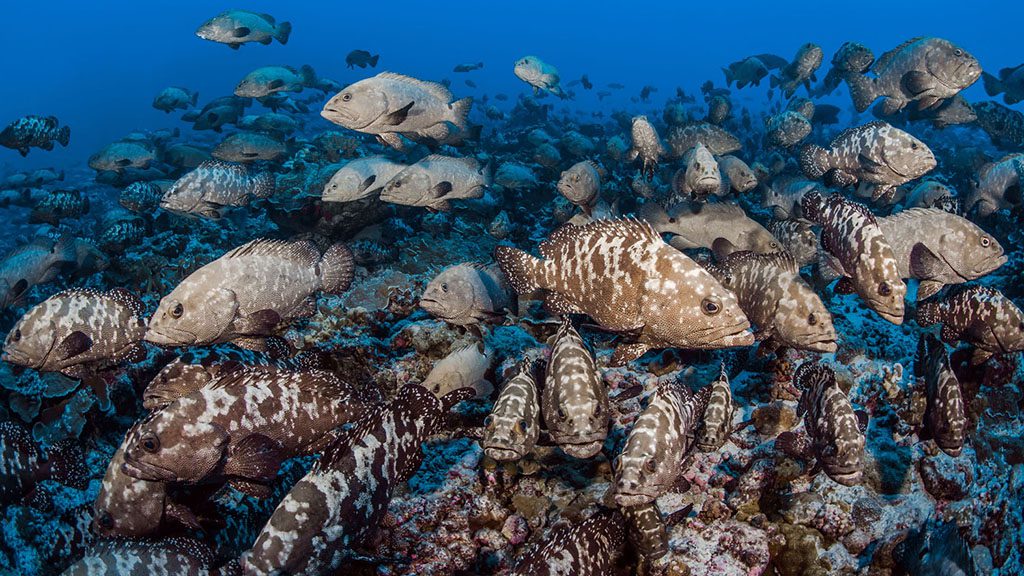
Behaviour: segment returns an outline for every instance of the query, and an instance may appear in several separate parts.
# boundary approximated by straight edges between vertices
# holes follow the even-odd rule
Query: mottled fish
[[[728,376],[724,362],[717,378],[710,386],[710,392],[707,405],[701,418],[695,441],[696,448],[703,452],[711,452],[720,449],[728,439],[732,431],[732,424],[735,408]]]
[[[59,120],[53,116],[44,117],[34,115],[30,115],[18,119],[6,126],[0,134],[0,145],[17,150],[23,157],[27,155],[31,147],[36,147],[48,151],[53,149],[55,141],[65,147],[69,144],[70,137],[70,126],[59,126]]]
[[[645,180],[652,180],[660,159],[666,155],[666,150],[655,128],[645,116],[637,116],[632,118],[631,127],[631,139],[632,145],[625,158],[631,162],[638,159],[642,162],[641,171]]]
[[[513,374],[503,385],[500,393],[484,423],[484,431],[481,445],[486,455],[496,461],[509,461],[522,459],[532,451],[539,437],[541,413],[540,399],[534,374],[532,359],[523,359],[515,368]]]
[[[748,250],[760,253],[780,251],[780,245],[771,233],[747,215],[740,206],[723,202],[704,204],[693,207],[683,204],[672,207],[671,211],[667,211],[659,204],[650,201],[641,206],[639,213],[640,218],[650,223],[658,233],[671,235],[669,242],[672,246],[681,249],[705,248],[710,249],[716,246],[716,240],[719,246],[725,246],[718,240],[723,239],[735,250]]]
[[[430,281],[419,301],[419,305],[433,316],[455,325],[464,325],[501,322],[509,312],[517,312],[517,299],[501,269],[495,266],[486,266],[475,263],[464,263],[446,268]]]
[[[610,418],[608,392],[589,350],[569,319],[565,317],[554,337],[550,359],[547,366],[541,404],[546,427],[553,441],[566,453],[577,458],[591,458],[600,452],[607,434]]]
[[[166,192],[161,199],[159,207],[179,214],[214,219],[220,219],[224,207],[246,206],[252,198],[268,198],[276,192],[276,186],[273,174],[266,172],[256,172],[245,165],[225,162],[217,160],[202,162],[198,167],[179,178]]]
[[[917,356],[914,365],[915,376],[925,380],[926,404],[923,429],[920,436],[933,438],[940,449],[954,458],[960,455],[965,441],[967,422],[965,412],[965,404],[960,383],[951,367],[945,346],[933,334],[923,333],[920,338]]]
[[[585,520],[573,525],[560,525],[553,528],[548,536],[538,548],[525,555],[512,572],[513,576],[601,576],[612,574],[617,563],[624,551],[626,540],[626,524],[618,511],[605,510],[594,514]]]
[[[324,187],[321,199],[326,202],[351,202],[378,194],[389,181],[405,169],[408,165],[393,161],[384,156],[377,155],[352,160],[337,170]]]
[[[816,458],[827,475],[836,482],[849,486],[859,483],[863,474],[863,465],[865,438],[856,415],[848,398],[838,385],[834,371],[820,363],[806,362],[798,367],[794,376],[794,384],[801,392],[798,408],[798,415],[803,417],[804,425],[810,437]]]
[[[1024,313],[1008,298],[994,288],[982,286],[958,287],[942,298],[921,303],[917,311],[917,321],[922,326],[929,326],[938,323],[942,323],[941,338],[949,343],[964,341],[975,347],[971,360],[973,364],[981,364],[995,354],[1006,354],[1024,350]]]
[[[491,168],[470,157],[454,157],[437,154],[432,154],[405,168],[386,183],[380,193],[380,200],[402,205],[427,207],[434,210],[448,211],[452,200],[482,198],[485,188],[492,184]]]

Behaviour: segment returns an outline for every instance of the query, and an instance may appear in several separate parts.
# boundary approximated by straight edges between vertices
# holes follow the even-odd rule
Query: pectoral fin
[[[74,331],[65,338],[58,346],[54,352],[59,360],[66,360],[85,352],[93,346],[93,342],[91,338],[83,332],[79,331]]]
[[[410,103],[397,110],[386,115],[383,119],[383,123],[390,126],[396,126],[402,124],[408,118],[409,112],[415,103],[416,102],[410,102]]]

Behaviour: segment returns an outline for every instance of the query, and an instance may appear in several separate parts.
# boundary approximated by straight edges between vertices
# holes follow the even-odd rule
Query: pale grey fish
[[[385,184],[409,165],[392,161],[385,156],[377,155],[352,160],[345,164],[334,173],[323,189],[322,200],[326,202],[351,202],[379,194]]]
[[[508,313],[517,311],[518,299],[500,268],[473,263],[464,263],[446,268],[431,280],[420,299],[419,306],[435,317],[455,325],[467,325],[483,323],[501,323]]]
[[[660,159],[666,155],[666,150],[655,128],[645,116],[637,116],[632,118],[631,131],[632,147],[626,152],[626,159],[631,162],[638,159],[642,161],[641,172],[644,180],[652,181]]]
[[[483,166],[476,159],[468,157],[454,157],[432,154],[405,168],[386,183],[380,193],[380,200],[387,202],[411,206],[420,206],[441,211],[449,210],[451,200],[482,198],[485,188],[493,184],[489,166]]]

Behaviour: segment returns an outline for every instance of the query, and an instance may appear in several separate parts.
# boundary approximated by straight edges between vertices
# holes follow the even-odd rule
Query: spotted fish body
[[[927,401],[924,419],[927,433],[934,438],[938,447],[952,457],[958,457],[961,453],[965,439],[967,422],[965,414],[965,407],[960,384],[949,363],[949,359],[944,346],[934,335],[926,333],[921,335],[915,367],[916,375],[925,379]]]
[[[815,96],[824,96],[832,93],[837,88],[844,77],[850,72],[863,73],[867,72],[874,61],[874,53],[864,45],[854,42],[844,42],[831,59],[831,67],[815,92]]]
[[[935,294],[947,284],[958,284],[976,279],[989,273],[1006,263],[1007,257],[998,241],[969,220],[937,208],[918,208],[905,210],[876,220],[885,238],[892,248],[902,278],[914,278],[919,280],[917,300],[921,301]]]
[[[834,138],[827,149],[813,144],[805,146],[801,151],[799,161],[805,175],[815,180],[826,176],[828,185],[846,187],[859,182],[873,186],[872,200],[891,199],[897,187],[923,175],[936,167],[937,163],[932,151],[919,139],[882,121],[877,121],[845,130]]]
[[[601,177],[599,168],[593,161],[580,161],[561,174],[557,186],[558,191],[570,202],[582,208],[588,214],[598,200],[601,187]]]
[[[748,250],[760,253],[778,251],[780,247],[773,235],[757,222],[749,217],[740,206],[731,203],[719,202],[691,206],[687,203],[677,205],[668,210],[654,202],[647,202],[639,209],[638,217],[650,223],[660,234],[671,234],[669,244],[680,249],[705,248],[710,249],[722,245],[721,240],[725,240],[732,250]]]
[[[494,357],[494,350],[476,345],[469,345],[452,351],[447,356],[436,362],[431,370],[423,380],[422,385],[440,398],[451,392],[463,388],[472,388],[477,397],[488,397],[493,390],[493,386],[485,380],[485,376],[490,367]]]
[[[723,189],[721,173],[717,162],[706,146],[699,142],[684,155],[685,169],[678,170],[673,178],[672,185],[675,200],[679,201],[689,199],[704,200],[710,195],[723,195],[728,192],[728,188]]]
[[[485,423],[485,427],[482,444],[485,454],[496,461],[506,461],[522,459],[532,451],[540,435],[540,409],[539,396],[531,362],[523,359],[516,369],[516,373],[505,383]]]
[[[591,354],[579,333],[575,329],[568,318],[564,318],[556,335],[547,369],[542,398],[544,421],[552,438],[566,453],[578,458],[591,458],[600,452],[607,434],[610,416],[608,394]]]
[[[859,427],[858,419],[846,394],[839,388],[834,371],[818,363],[806,362],[799,367],[794,376],[794,384],[802,391],[798,406],[798,415],[803,416],[805,427],[810,437],[816,457],[827,475],[837,482],[847,486],[859,483],[863,473],[863,457],[865,445],[865,438]]]
[[[979,217],[985,217],[1002,210],[1010,210],[1021,203],[1021,191],[1024,187],[1024,154],[1009,154],[996,162],[990,163],[982,167],[964,206],[965,213],[969,213],[974,209]]]
[[[667,139],[671,156],[678,158],[682,157],[690,150],[699,143],[707,147],[712,154],[719,156],[732,153],[740,150],[742,146],[738,138],[724,129],[708,122],[698,122],[674,127],[669,133]]]
[[[919,305],[917,315],[918,324],[928,326],[942,322],[941,338],[947,343],[966,342],[976,347],[972,357],[972,363],[977,364],[983,363],[995,354],[1005,354],[1024,350],[1024,313],[1009,299],[993,288],[981,286],[972,286],[956,290],[938,300],[930,300]]]
[[[135,478],[153,481],[196,483],[226,479],[241,491],[262,497],[266,484],[276,476],[279,463],[287,458],[321,452],[331,440],[330,431],[362,416],[366,407],[353,399],[352,388],[330,373],[318,371],[288,373],[238,370],[226,375],[194,393],[177,399],[151,417],[134,431],[125,448],[126,471]]]
[[[596,221],[581,227],[567,225],[555,231],[540,247],[541,259],[506,245],[496,248],[496,258],[517,292],[523,294],[542,288],[547,291],[546,305],[554,314],[586,313],[604,328],[613,331],[638,331],[636,342],[619,345],[613,356],[611,365],[622,365],[641,356],[652,348],[671,347],[709,349],[748,345],[753,342],[749,322],[740,310],[735,297],[694,261],[664,242],[648,223],[628,219]]]
[[[717,159],[723,176],[723,181],[728,183],[731,189],[739,193],[745,193],[755,188],[758,184],[757,178],[752,169],[741,159],[731,155],[724,155]]]
[[[88,196],[76,189],[57,189],[50,191],[41,197],[30,214],[30,222],[43,222],[56,225],[62,220],[78,218],[88,213],[90,209],[90,202]]]
[[[783,346],[822,353],[835,352],[837,336],[828,310],[817,294],[801,277],[796,262],[790,254],[783,252],[771,254],[757,254],[749,252],[735,252],[709,269],[722,285],[736,293],[741,309],[756,327],[756,338],[760,341],[768,341],[773,346]]]
[[[648,181],[652,180],[660,159],[666,155],[666,151],[655,128],[645,116],[637,116],[632,119],[631,132],[632,146],[626,156],[627,160],[634,161],[638,159],[642,162],[641,171],[644,179]]]
[[[787,99],[791,98],[800,85],[804,85],[810,94],[810,82],[815,79],[815,73],[822,63],[824,53],[820,47],[809,42],[801,47],[792,61],[781,69],[778,77],[773,76],[770,83],[772,87],[779,87]]]
[[[701,427],[696,438],[696,447],[703,452],[712,452],[722,447],[731,433],[734,410],[734,405],[729,380],[723,363],[718,377],[710,386],[711,390],[706,408],[701,419]]]
[[[668,532],[667,527],[656,502],[654,501],[639,506],[622,508],[622,513],[626,520],[628,527],[628,538],[638,557],[638,575],[658,574],[657,568],[670,552]]]
[[[145,339],[156,344],[166,346],[182,346],[232,342],[244,348],[265,349],[267,336],[276,336],[285,325],[295,319],[311,316],[315,310],[317,292],[341,293],[349,287],[354,275],[352,252],[343,244],[334,244],[323,254],[309,241],[292,242],[264,239],[257,239],[232,250],[189,275],[161,300],[149,324]]]
[[[767,227],[768,231],[776,238],[781,248],[792,255],[798,266],[802,267],[818,261],[819,245],[818,237],[810,223],[800,220],[773,220]]]
[[[626,540],[626,528],[621,513],[605,510],[591,516],[582,522],[571,526],[557,526],[540,547],[525,556],[516,567],[512,574],[520,576],[601,576],[613,573],[614,568],[624,549]]]
[[[145,354],[140,342],[145,333],[142,303],[137,296],[123,289],[101,292],[85,289],[72,289],[58,293],[30,310],[18,322],[8,335],[4,347],[3,360],[44,372],[60,372],[72,378],[82,378],[94,370],[125,360],[137,361]]]
[[[163,367],[147,386],[143,394],[143,407],[150,410],[160,409],[177,399],[196,392],[219,377],[237,369],[257,370],[266,372],[289,371],[298,371],[319,367],[314,357],[300,354],[294,358],[275,359],[265,354],[247,350],[223,347],[189,349]]]
[[[848,201],[837,193],[824,200],[818,193],[809,193],[802,199],[802,207],[805,217],[822,226],[821,243],[825,251],[830,255],[837,272],[850,278],[853,288],[869,307],[891,323],[899,325],[903,322],[906,285],[901,278],[895,254],[870,211],[862,205]]]
[[[5,255],[0,263],[0,310],[20,301],[33,286],[50,282],[57,278],[62,271],[75,266],[77,262],[73,242],[66,239],[53,240],[49,238],[42,237],[33,239],[29,244],[16,247]]]
[[[164,194],[160,202],[160,208],[183,215],[213,219],[221,218],[223,207],[232,207],[245,206],[254,198],[268,198],[275,193],[275,182],[272,174],[264,172],[256,172],[244,165],[209,159],[178,179]]]
[[[175,511],[182,515],[187,513],[183,506],[174,504],[169,497],[167,484],[163,482],[155,482],[134,478],[123,470],[125,445],[123,443],[114,454],[107,468],[94,507],[93,531],[102,537],[117,537],[136,538],[154,535],[163,527]],[[132,436],[130,431],[126,440]]]
[[[459,400],[446,397],[443,401],[419,385],[411,384],[404,387],[389,405],[375,408],[351,428],[343,431],[306,476],[299,480],[276,509],[251,548],[242,558],[243,573],[248,576],[260,574],[333,574],[349,555],[351,547],[363,543],[384,518],[394,489],[414,474],[422,458],[422,443],[440,427],[445,410]]]
[[[64,147],[68,145],[70,137],[70,126],[59,127],[59,120],[54,116],[45,117],[34,115],[30,115],[18,119],[7,126],[0,134],[0,145],[17,150],[23,157],[27,155],[31,147],[37,147],[48,151],[53,149],[55,141]]]
[[[149,576],[155,574],[166,576],[202,576],[210,574],[215,560],[214,554],[205,544],[191,538],[176,537],[159,540],[149,541],[115,540],[100,542],[81,559],[63,572],[63,576]]]
[[[690,447],[697,423],[703,414],[709,399],[710,388],[706,388],[695,394],[685,388],[665,382],[659,385],[651,397],[647,406],[637,418],[628,436],[616,468],[613,488],[615,501],[621,506],[639,506],[652,501],[670,491],[681,473],[683,460]]]

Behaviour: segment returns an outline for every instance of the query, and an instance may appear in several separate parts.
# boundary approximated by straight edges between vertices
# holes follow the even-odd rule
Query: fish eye
[[[809,315],[807,320],[809,325],[813,326],[817,324],[817,319],[814,313],[809,314]]]
[[[559,408],[557,411],[557,416],[560,420],[564,420],[566,419],[566,415],[563,409]]]
[[[596,416],[600,416],[602,413],[602,406],[598,403],[593,414]]]
[[[986,248],[990,246],[991,242],[989,238],[985,236],[984,235],[981,239],[981,245]]]
[[[775,242],[771,242],[770,244],[770,248],[774,250],[777,249],[778,249],[779,245]]]
[[[656,472],[657,468],[657,463],[655,459],[651,457],[645,464],[645,468],[648,472],[652,473]]]
[[[100,527],[106,529],[110,529],[114,527],[114,521],[112,516],[108,512],[104,512],[99,515],[97,520]]]
[[[484,426],[489,428],[493,421],[493,417],[489,414],[484,420]]]
[[[889,296],[892,292],[891,288],[887,282],[882,282],[879,286],[878,291],[880,295],[885,296]]]
[[[721,307],[717,302],[710,298],[705,298],[702,302],[702,310],[708,315],[715,315],[720,311]]]
[[[351,101],[352,97],[351,93],[344,93],[342,96],[342,101],[346,102]]]
[[[959,57],[963,55],[963,51],[960,49],[956,49],[954,53],[955,55],[955,56]]]
[[[518,423],[518,425],[522,432],[525,434],[525,433],[527,429],[527,423],[526,419],[521,419]]]
[[[911,144],[911,148],[914,150],[918,149],[918,146],[916,142],[912,142]]]
[[[447,293],[449,289],[447,283],[442,283],[441,288],[442,291]]]
[[[20,341],[22,336],[21,333],[20,329],[15,329],[12,336],[12,341],[14,342],[18,342]]]
[[[173,318],[180,318],[183,313],[183,305],[179,302],[175,304],[170,313]]]
[[[395,181],[395,183],[393,185],[394,188],[398,188],[401,187],[401,181]]]
[[[159,439],[154,435],[150,434],[143,438],[140,444],[143,450],[149,453],[154,453],[159,450],[160,446]]]

